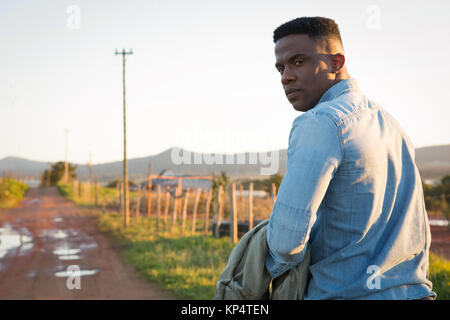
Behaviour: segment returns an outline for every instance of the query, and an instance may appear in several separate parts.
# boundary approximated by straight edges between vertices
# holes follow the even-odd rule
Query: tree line
[[[425,205],[428,211],[438,211],[443,213],[447,220],[450,219],[450,175],[445,175],[436,185],[423,184],[424,195],[425,199]]]

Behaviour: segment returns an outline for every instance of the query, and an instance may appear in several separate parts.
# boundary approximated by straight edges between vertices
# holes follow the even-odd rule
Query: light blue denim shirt
[[[375,102],[366,98],[359,89],[355,79],[347,79],[339,82],[327,90],[316,106],[295,119],[289,139],[287,171],[282,181],[270,219],[267,234],[269,250],[266,260],[266,266],[272,277],[277,277],[303,260],[306,246],[311,245],[310,280],[303,299],[417,299],[434,295],[432,284],[427,278],[431,235],[425,207],[420,176],[414,161],[415,151],[409,139],[394,118]]]

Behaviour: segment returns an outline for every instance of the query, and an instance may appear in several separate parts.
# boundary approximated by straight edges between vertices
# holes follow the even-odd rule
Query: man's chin
[[[292,105],[293,107],[296,111],[305,112],[311,109],[313,107],[309,105],[306,105],[297,101],[295,102],[293,102]]]

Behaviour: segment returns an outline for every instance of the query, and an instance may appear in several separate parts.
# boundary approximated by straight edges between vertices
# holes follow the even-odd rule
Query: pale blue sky
[[[0,38],[2,42],[0,65],[0,159],[10,155],[45,161],[56,161],[64,158],[64,128],[69,130],[69,158],[71,162],[86,163],[91,150],[94,164],[122,159],[122,102],[121,57],[114,55],[114,49],[131,48],[136,53],[127,59],[127,82],[128,158],[142,157],[158,153],[175,145],[202,152],[227,152],[260,151],[287,147],[289,133],[293,119],[300,114],[294,111],[284,96],[274,64],[272,32],[279,24],[299,16],[326,16],[334,19],[340,27],[346,53],[346,62],[351,76],[356,78],[367,95],[378,101],[395,116],[409,134],[416,147],[450,143],[448,90],[450,69],[448,58],[450,54],[450,1],[251,1],[155,1],[133,0],[124,1],[0,0]],[[81,11],[79,29],[74,29],[74,12],[66,10],[73,4]]]

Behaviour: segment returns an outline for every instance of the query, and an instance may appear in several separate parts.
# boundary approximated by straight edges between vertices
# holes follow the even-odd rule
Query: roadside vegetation
[[[433,284],[433,291],[437,293],[438,297],[436,298],[439,300],[450,300],[450,261],[443,258],[432,253],[430,253],[430,257],[429,261],[430,265],[429,267],[430,273],[430,279]]]
[[[18,181],[13,179],[8,179],[0,178],[0,208],[7,209],[5,208],[10,208],[16,205],[24,196],[27,190],[28,186],[27,184]]]
[[[448,220],[450,220],[450,176],[447,175],[433,185],[423,183],[423,187],[424,193],[425,203],[428,213],[437,213],[444,216]]]

